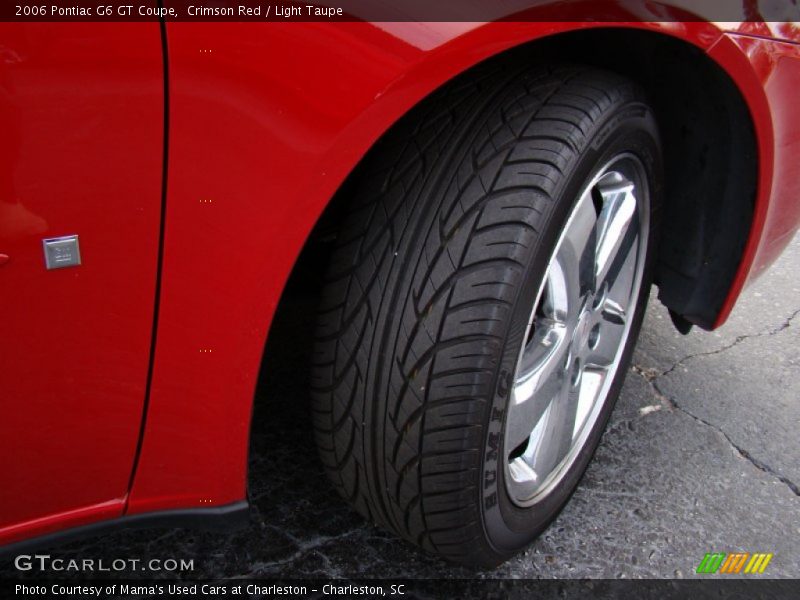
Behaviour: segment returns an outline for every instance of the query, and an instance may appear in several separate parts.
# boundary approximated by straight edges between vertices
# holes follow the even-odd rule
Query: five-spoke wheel
[[[640,290],[647,237],[648,215],[647,191],[640,162],[633,156],[621,155],[602,168],[580,195],[556,246],[531,314],[516,370],[505,433],[505,444],[508,493],[517,505],[529,506],[554,486],[583,444],[608,394],[608,383],[613,377],[629,330],[627,315]]]

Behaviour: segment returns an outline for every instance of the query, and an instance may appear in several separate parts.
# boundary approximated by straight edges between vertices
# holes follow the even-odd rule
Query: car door
[[[154,321],[164,158],[164,75],[160,23],[0,23],[0,346],[0,545],[123,513],[142,424]]]

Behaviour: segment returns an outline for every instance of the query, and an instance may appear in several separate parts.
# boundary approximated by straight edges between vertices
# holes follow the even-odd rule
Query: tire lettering
[[[495,470],[485,471],[484,480],[484,488],[487,489],[491,487],[495,483],[497,479],[497,474]]]
[[[489,448],[486,457],[486,462],[492,461],[496,462],[498,458],[498,452],[500,441],[500,434],[496,432],[488,434],[488,444]]]
[[[502,370],[499,375],[499,378],[497,391],[497,395],[502,398],[506,398],[508,394],[511,384],[511,375],[507,370]]]

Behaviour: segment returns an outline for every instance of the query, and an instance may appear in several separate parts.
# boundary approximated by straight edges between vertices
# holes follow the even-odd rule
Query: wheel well
[[[665,197],[656,281],[659,287],[659,298],[671,311],[704,328],[712,327],[731,287],[749,235],[755,204],[758,167],[757,145],[750,113],[739,91],[728,75],[701,50],[677,39],[653,32],[610,28],[566,34],[543,43],[536,53],[609,69],[633,79],[646,90],[659,122],[665,161]]]
[[[659,288],[659,298],[676,316],[707,329],[712,327],[729,291],[741,259],[750,230],[755,203],[758,167],[755,134],[749,111],[739,91],[728,75],[701,50],[683,41],[655,32],[615,28],[600,28],[561,34],[518,47],[490,60],[513,61],[552,61],[591,65],[619,73],[637,82],[646,92],[659,122],[665,161],[665,195],[661,220],[661,238],[655,280]],[[320,261],[305,258],[321,254],[309,248],[334,237],[338,219],[347,204],[349,182],[359,175],[357,167],[331,202],[315,228],[293,272],[321,269]],[[470,76],[468,72],[455,79]]]

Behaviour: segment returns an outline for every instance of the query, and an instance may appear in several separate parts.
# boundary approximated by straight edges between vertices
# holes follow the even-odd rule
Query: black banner
[[[130,580],[38,581],[29,580],[3,581],[0,592],[4,598],[63,598],[78,599],[101,598],[139,598],[162,599],[185,598],[297,598],[301,599],[340,598],[395,598],[404,600],[432,598],[465,599],[513,599],[586,598],[599,599],[634,598],[638,600],[687,599],[704,599],[749,600],[768,599],[779,600],[797,597],[798,581],[782,580],[742,579],[730,580],[716,578],[696,580],[501,580],[494,579],[462,580],[233,580],[207,581]]]
[[[394,22],[414,21],[433,22],[539,21],[615,22],[628,21],[671,22],[710,21],[733,22],[745,21],[800,22],[800,5],[797,0],[327,0],[323,1],[285,0],[273,3],[263,0],[16,0],[4,1],[0,7],[0,21],[149,21],[156,20],[192,22],[227,21],[252,22],[334,22],[349,21]]]

